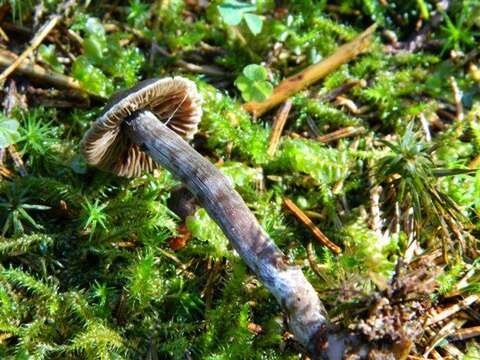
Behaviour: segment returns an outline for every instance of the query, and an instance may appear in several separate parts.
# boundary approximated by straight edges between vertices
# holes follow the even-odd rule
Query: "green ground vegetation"
[[[292,261],[302,267],[332,315],[342,314],[373,293],[393,276],[398,259],[404,258],[415,241],[418,255],[441,248],[445,259],[433,301],[454,290],[468,271],[472,274],[459,291],[472,295],[480,290],[479,262],[475,260],[479,232],[480,176],[471,165],[480,154],[480,74],[477,68],[480,24],[480,5],[475,1],[456,1],[442,14],[440,25],[430,31],[429,44],[413,52],[389,49],[393,37],[403,42],[438,11],[434,0],[257,1],[135,1],[79,1],[55,33],[60,42],[43,41],[36,58],[45,67],[77,79],[85,90],[98,96],[87,106],[58,107],[38,101],[0,114],[0,146],[15,145],[25,163],[26,174],[0,180],[0,359],[299,359],[299,346],[286,338],[281,308],[249,271],[202,208],[185,222],[193,237],[181,250],[173,251],[168,241],[177,236],[181,220],[166,206],[172,190],[180,184],[163,169],[128,181],[87,166],[79,153],[79,141],[104,104],[100,99],[146,78],[179,74],[195,80],[204,99],[204,115],[193,145],[227,175],[273,239]],[[240,107],[244,101],[265,99],[280,80],[328,56],[375,21],[379,27],[368,50],[315,85],[293,96],[293,106],[278,151],[271,157],[267,153],[274,111],[256,120]],[[59,0],[41,0],[35,9],[31,0],[0,0],[4,21],[30,30],[60,6]],[[286,196],[299,205],[343,252],[337,256],[313,240],[309,232],[281,206]],[[314,138],[348,126],[362,127],[365,133],[326,144]],[[344,94],[357,109],[324,99],[328,93],[349,81],[362,82]],[[475,340],[458,346],[472,360],[480,351]],[[314,260],[323,273],[320,277],[311,269],[306,248],[313,241]],[[460,89],[463,118],[459,118],[452,90],[452,80]],[[372,200],[372,191],[381,187],[379,204]],[[191,72],[184,62],[202,66],[200,72]],[[376,205],[380,211],[380,224],[371,214]],[[78,35],[82,42],[66,37],[69,30]],[[261,326],[261,332],[252,331],[252,323]],[[67,53],[73,56],[69,61],[59,61]],[[7,31],[15,45],[15,31]],[[8,158],[4,166],[15,169]],[[211,66],[216,72],[202,71]]]

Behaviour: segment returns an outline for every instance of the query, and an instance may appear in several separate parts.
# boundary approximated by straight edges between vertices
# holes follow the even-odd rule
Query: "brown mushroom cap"
[[[196,132],[202,115],[201,98],[197,90],[195,83],[190,80],[178,76],[173,78],[149,79],[141,82],[130,89],[116,93],[105,107],[102,113],[84,136],[81,142],[81,150],[88,163],[121,176],[131,177],[140,175],[144,171],[152,171],[156,166],[155,162],[136,145],[132,143],[122,127],[123,121],[129,116],[138,111],[147,110],[153,113],[171,129],[186,139],[191,139]]]

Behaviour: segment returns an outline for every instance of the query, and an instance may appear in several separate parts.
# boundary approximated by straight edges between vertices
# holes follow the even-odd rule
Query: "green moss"
[[[453,290],[468,270],[470,276],[460,289],[462,295],[479,292],[478,262],[470,254],[478,238],[480,202],[480,174],[463,171],[480,155],[479,90],[473,65],[479,61],[473,47],[478,38],[478,5],[472,1],[454,2],[438,28],[432,28],[428,46],[413,52],[392,50],[387,29],[404,42],[412,35],[421,15],[425,26],[436,9],[436,1],[370,1],[346,0],[334,2],[304,0],[287,3],[269,0],[255,1],[246,13],[260,17],[249,24],[243,19],[236,25],[229,24],[219,15],[220,0],[211,2],[174,0],[151,3],[135,0],[111,4],[106,2],[81,4],[65,15],[35,53],[40,65],[78,80],[85,91],[98,96],[85,101],[64,92],[27,91],[28,109],[0,115],[0,146],[15,145],[24,163],[26,175],[21,176],[8,148],[2,163],[0,196],[0,358],[11,359],[299,359],[300,349],[284,337],[285,329],[281,308],[235,254],[219,228],[202,208],[185,221],[192,234],[184,249],[172,251],[169,240],[182,234],[183,223],[166,205],[172,191],[179,183],[164,169],[135,179],[121,179],[88,166],[79,154],[79,141],[104,104],[98,99],[150,77],[178,74],[194,79],[204,99],[200,132],[192,144],[227,176],[268,233],[292,263],[300,265],[333,315],[360,308],[361,300],[386,284],[413,237],[426,252],[441,247],[441,238],[453,256],[433,295],[436,300]],[[381,24],[369,49],[303,91],[292,96],[293,104],[275,155],[267,156],[275,109],[256,120],[242,108],[242,94],[233,84],[248,64],[258,64],[268,70],[260,78],[274,84],[325,58],[374,22]],[[28,0],[0,1],[4,23],[14,22],[31,29],[57,11],[58,1],[46,1],[36,10]],[[332,241],[343,249],[338,256],[313,241],[312,234],[283,207],[286,196],[300,206]],[[362,111],[354,113],[323,96],[354,79],[363,83],[341,94]],[[362,126],[366,133],[323,144],[314,137],[350,126]],[[219,67],[226,75],[191,74],[177,63],[179,59],[195,65]],[[372,188],[382,185],[379,201],[381,232],[372,225]],[[461,92],[465,121],[458,121],[450,80],[453,75]],[[24,40],[2,23],[11,40],[5,46],[16,52],[24,48]],[[320,277],[311,270],[305,245],[314,242],[313,260],[323,269]],[[467,246],[462,250],[453,226],[461,230]],[[455,343],[471,357],[477,347]],[[416,230],[404,225],[413,213]],[[21,95],[28,77],[16,81]],[[438,178],[438,170],[460,174]],[[67,30],[75,31],[80,38],[66,37]]]

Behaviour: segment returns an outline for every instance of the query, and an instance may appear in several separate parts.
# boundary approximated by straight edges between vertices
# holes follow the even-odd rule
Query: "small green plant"
[[[58,57],[55,52],[55,45],[51,44],[52,45],[47,45],[43,44],[39,47],[38,52],[40,57],[42,61],[49,65],[53,70],[57,72],[62,73],[64,72],[64,66],[63,64],[59,62]]]
[[[265,100],[269,96],[270,96],[273,90],[273,87],[271,83],[267,81],[268,73],[266,69],[262,66],[254,64],[250,64],[244,68],[241,75],[236,79],[235,84],[242,94],[243,99],[246,101],[261,101]]]
[[[454,23],[449,16],[444,12],[445,25],[441,27],[443,37],[445,41],[442,51],[443,52],[451,50],[463,51],[469,48],[475,44],[475,37],[476,33],[472,29],[472,24],[468,24],[465,18],[465,14],[462,12],[456,19]]]
[[[260,33],[262,29],[263,22],[262,18],[258,15],[254,14],[256,10],[256,6],[251,4],[245,3],[235,0],[225,0],[218,8],[221,16],[225,23],[229,25],[238,25],[243,19],[252,33],[252,34],[256,35]]]
[[[4,236],[12,230],[13,235],[19,235],[23,233],[25,229],[25,224],[28,224],[35,229],[40,229],[43,227],[37,223],[28,212],[31,210],[48,210],[50,207],[42,205],[30,203],[30,198],[27,194],[29,189],[27,188],[19,189],[15,183],[7,183],[3,188],[3,194],[0,198],[0,204],[1,216],[3,224],[2,232],[2,236]]]
[[[140,0],[130,0],[129,13],[127,19],[128,23],[133,26],[140,29],[144,27],[149,16],[150,6],[141,2]]]
[[[12,16],[13,21],[22,25],[25,17],[28,16],[34,7],[35,3],[31,0],[0,0],[0,7],[6,5],[7,5],[11,8]]]
[[[14,144],[19,140],[20,136],[19,131],[18,133],[19,124],[17,120],[9,118],[2,114],[0,114],[0,148],[4,148],[10,145]]]
[[[82,31],[85,35],[85,39],[83,43],[84,55],[78,56],[72,66],[72,74],[82,85],[88,91],[103,96],[108,96],[117,89],[133,85],[138,79],[138,74],[144,62],[144,57],[137,47],[126,46],[120,45],[120,41],[124,35],[121,33],[107,34],[102,24],[98,18],[87,16],[83,14],[77,17],[76,22],[72,25],[72,29]]]
[[[83,220],[82,218],[83,227],[85,230],[89,229],[90,235],[90,241],[96,232],[98,226],[105,230],[107,227],[107,223],[108,217],[104,210],[107,206],[107,203],[101,204],[97,198],[93,204],[87,198],[82,205],[84,212]]]
[[[447,247],[446,239],[450,239],[450,234],[454,234],[460,240],[464,241],[461,234],[462,222],[466,220],[458,206],[449,195],[440,189],[437,183],[436,177],[467,173],[472,170],[454,169],[439,169],[434,162],[432,155],[436,148],[423,143],[413,129],[413,122],[407,128],[403,136],[397,142],[381,141],[391,150],[388,154],[380,159],[377,165],[377,175],[380,182],[386,184],[397,201],[402,211],[408,211],[412,208],[415,221],[415,229],[420,235],[430,226],[440,227],[443,232],[441,236],[444,251],[446,255]],[[463,248],[466,244],[461,244]]]
[[[55,133],[53,125],[51,121],[45,121],[45,118],[52,116],[52,112],[46,112],[40,108],[27,112],[23,112],[21,116],[23,118],[21,128],[19,129],[20,137],[18,142],[21,144],[21,151],[25,154],[43,156],[49,152],[51,146],[56,142]]]

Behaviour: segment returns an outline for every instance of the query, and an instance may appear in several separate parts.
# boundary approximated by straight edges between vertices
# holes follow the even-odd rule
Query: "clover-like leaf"
[[[272,93],[273,89],[272,84],[266,81],[268,74],[266,69],[262,66],[253,64],[247,66],[243,69],[242,74],[236,79],[235,84],[242,94],[243,99],[246,101],[262,101],[266,99]]]
[[[259,81],[266,80],[268,75],[267,71],[263,66],[254,64],[250,64],[245,67],[242,72],[245,77],[252,81]]]
[[[0,115],[0,148],[4,148],[15,143],[19,140],[20,136],[18,131],[19,125],[18,121],[14,119],[9,118],[1,114]]]
[[[262,29],[263,22],[262,18],[259,15],[247,13],[243,16],[248,27],[254,36],[260,33]]]
[[[241,21],[245,13],[255,11],[256,9],[254,5],[249,4],[245,3],[235,0],[225,0],[218,8],[221,16],[225,22],[229,25],[238,25]]]
[[[237,25],[244,19],[250,31],[255,35],[259,34],[261,32],[263,21],[261,17],[257,15],[251,13],[256,11],[256,6],[251,4],[245,3],[235,0],[225,0],[218,8],[220,14],[222,18],[225,23],[232,26]]]

